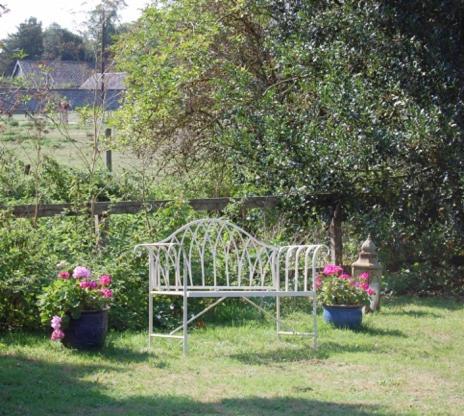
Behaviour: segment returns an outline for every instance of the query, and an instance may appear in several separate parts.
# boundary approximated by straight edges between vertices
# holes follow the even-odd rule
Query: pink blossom
[[[58,316],[53,316],[52,320],[51,321],[51,327],[55,330],[57,330],[61,328],[62,318]]]
[[[359,279],[364,280],[368,280],[369,278],[369,274],[366,272],[363,273],[359,275]]]
[[[319,289],[322,285],[322,280],[320,276],[317,276],[315,280],[315,285],[316,289]]]
[[[101,276],[100,277],[99,282],[101,286],[109,286],[111,284],[112,280],[111,276],[109,275],[103,275]]]
[[[360,282],[358,288],[359,286],[362,290],[367,291],[369,288],[369,286],[367,282]]]
[[[351,276],[350,275],[346,273],[342,273],[339,277],[340,279],[347,280],[351,279]]]
[[[65,334],[64,333],[61,329],[56,329],[52,332],[51,336],[51,340],[55,341],[59,341],[64,338]]]
[[[62,271],[58,273],[58,278],[65,280],[68,280],[70,277],[70,273],[66,271]]]
[[[101,293],[104,298],[112,298],[113,294],[113,293],[111,289],[103,288],[102,290],[101,288]]]
[[[376,293],[373,289],[369,287],[366,291],[366,293],[370,296],[375,295]]]
[[[86,289],[96,289],[98,285],[95,281],[87,280],[83,280],[85,281],[81,281],[79,285],[80,285],[81,288]]]
[[[82,266],[78,266],[74,269],[73,273],[73,277],[77,279],[85,278],[89,278],[91,275],[91,274],[90,270]]]
[[[340,266],[332,264],[329,264],[325,266],[323,270],[323,274],[328,275],[336,275],[343,272],[343,270]]]

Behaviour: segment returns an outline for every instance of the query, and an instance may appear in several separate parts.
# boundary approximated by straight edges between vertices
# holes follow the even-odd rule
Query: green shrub
[[[84,216],[78,217],[59,217],[38,219],[35,226],[29,219],[14,219],[4,211],[0,218],[0,300],[0,329],[35,329],[41,326],[40,317],[37,305],[39,295],[43,292],[43,288],[56,279],[56,264],[63,260],[71,264],[85,264],[95,273],[109,272],[113,277],[113,288],[115,301],[110,311],[110,323],[113,328],[122,329],[130,328],[137,329],[146,327],[147,313],[148,270],[146,255],[134,255],[133,248],[137,243],[155,241],[165,237],[186,222],[198,216],[188,205],[180,202],[168,206],[152,214],[114,215],[110,219],[106,244],[103,248],[96,248],[93,227],[93,219]],[[160,324],[169,326],[169,322],[160,322]],[[176,319],[175,315],[167,318]]]

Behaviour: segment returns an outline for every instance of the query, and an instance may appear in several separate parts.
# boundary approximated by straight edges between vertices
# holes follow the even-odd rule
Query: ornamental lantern
[[[360,253],[358,258],[352,265],[352,275],[357,278],[361,274],[367,272],[369,276],[369,285],[376,293],[370,297],[370,310],[375,311],[380,309],[380,299],[381,283],[382,267],[378,261],[377,249],[371,238],[370,234],[366,241],[362,244]]]

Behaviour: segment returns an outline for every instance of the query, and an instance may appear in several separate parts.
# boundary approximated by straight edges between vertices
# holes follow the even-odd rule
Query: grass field
[[[320,347],[316,353],[310,349],[308,339],[275,337],[271,323],[259,320],[246,321],[244,325],[210,325],[206,328],[194,330],[191,339],[191,354],[186,358],[181,357],[181,348],[176,342],[158,341],[151,350],[147,350],[145,333],[110,333],[106,350],[99,353],[85,353],[64,349],[58,344],[52,344],[44,335],[8,334],[0,337],[0,415],[245,415],[250,416],[267,415],[464,415],[464,309],[461,302],[443,299],[400,298],[388,301],[380,314],[366,316],[364,330],[357,332],[332,329],[321,322]],[[291,319],[310,318],[303,315],[293,315]]]
[[[41,141],[44,155],[52,157],[62,164],[77,168],[81,168],[85,166],[84,158],[90,160],[92,151],[91,151],[93,139],[93,125],[80,123],[78,113],[70,113],[67,129],[68,134],[64,134],[51,123],[47,126],[47,130]],[[11,150],[22,160],[26,163],[34,164],[35,152],[35,147],[34,140],[35,134],[32,121],[24,116],[20,115],[16,115],[9,119],[4,119],[0,131],[0,148],[5,148]],[[118,151],[113,151],[113,168],[116,174],[124,169],[132,169],[140,165],[135,156],[128,151],[122,153]],[[104,162],[102,157],[98,162],[103,166]]]

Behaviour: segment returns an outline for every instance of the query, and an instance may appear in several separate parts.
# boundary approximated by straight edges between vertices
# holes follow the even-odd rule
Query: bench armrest
[[[326,256],[323,255],[329,253],[329,248],[321,244],[315,244],[311,245],[290,245],[277,247],[276,255],[275,259],[277,263],[277,268],[279,268],[279,264],[283,264],[283,275],[280,275],[278,270],[275,283],[278,288],[283,283],[285,290],[289,290],[292,286],[296,292],[302,285],[304,291],[308,290],[308,286],[312,287],[312,290],[316,291],[316,276],[317,262]],[[279,262],[282,258],[282,263]]]

